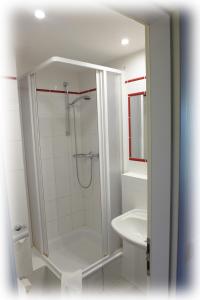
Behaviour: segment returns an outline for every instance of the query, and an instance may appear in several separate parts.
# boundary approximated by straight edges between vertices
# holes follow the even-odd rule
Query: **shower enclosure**
[[[121,178],[122,162],[121,139],[121,119],[122,75],[120,70],[112,69],[105,67],[58,57],[53,57],[41,64],[31,72],[21,77],[19,85],[25,154],[31,224],[32,244],[52,265],[60,273],[81,270],[84,277],[121,254],[120,247],[120,241],[110,227],[111,219],[120,214],[121,208]]]

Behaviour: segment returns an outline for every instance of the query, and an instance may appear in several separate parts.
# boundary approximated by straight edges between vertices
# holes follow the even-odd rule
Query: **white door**
[[[171,196],[171,73],[170,36],[170,16],[163,14],[148,25],[146,30],[147,60],[147,94],[149,105],[150,121],[149,125],[150,133],[150,137],[148,161],[148,236],[150,240],[150,276],[149,280],[150,288],[156,288],[160,287],[168,289],[169,281],[170,247],[170,218]]]

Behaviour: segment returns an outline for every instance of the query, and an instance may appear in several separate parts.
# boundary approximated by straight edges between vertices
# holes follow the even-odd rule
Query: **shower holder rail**
[[[90,152],[88,153],[83,153],[73,154],[73,157],[76,158],[88,158],[92,159],[95,158],[99,158],[99,153],[94,153]]]

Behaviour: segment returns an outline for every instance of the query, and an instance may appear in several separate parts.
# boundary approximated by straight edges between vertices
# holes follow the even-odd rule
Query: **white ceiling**
[[[44,7],[47,17],[43,20],[37,20],[33,15],[36,7],[24,7],[15,12],[13,24],[14,24],[14,32],[18,73],[21,74],[32,69],[33,67],[52,56],[60,56],[89,62],[99,64],[105,64],[108,62],[135,52],[145,48],[145,30],[143,25],[138,23],[133,20],[105,7],[93,5],[86,9],[80,7],[76,8],[67,6],[57,9],[48,6]],[[128,37],[131,43],[126,47],[121,46],[120,42],[122,37]]]

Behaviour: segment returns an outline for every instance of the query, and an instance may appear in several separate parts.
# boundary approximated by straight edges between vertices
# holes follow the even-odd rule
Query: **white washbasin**
[[[111,224],[114,230],[124,239],[130,242],[131,243],[136,244],[140,246],[146,246],[147,234],[147,214],[146,210],[138,209],[134,209],[132,210],[127,212],[119,216],[112,220]]]

